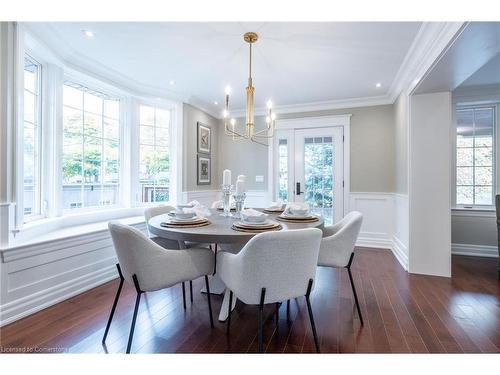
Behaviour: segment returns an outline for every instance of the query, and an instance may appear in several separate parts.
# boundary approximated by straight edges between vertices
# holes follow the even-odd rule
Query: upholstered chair
[[[261,353],[263,349],[262,327],[263,323],[263,305],[268,304],[276,304],[277,310],[282,302],[294,298],[305,296],[308,308],[309,316],[317,352],[320,351],[319,343],[316,332],[312,310],[309,297],[313,287],[322,233],[319,229],[311,228],[279,232],[265,232],[257,235],[248,242],[238,254],[220,252],[217,260],[218,274],[230,291],[228,308],[227,331],[228,335],[231,322],[231,309],[233,295],[246,304],[259,305],[258,324],[258,348]]]
[[[104,334],[102,341],[104,345],[108,333],[124,281],[134,285],[137,294],[127,347],[127,353],[130,352],[140,299],[142,293],[168,288],[179,283],[205,276],[210,322],[212,328],[213,323],[208,276],[214,270],[214,257],[212,251],[206,248],[195,248],[179,250],[168,250],[156,244],[141,232],[135,228],[110,221],[108,225],[119,262],[117,267],[120,278],[120,282]]]
[[[348,272],[349,278],[353,293],[356,306],[360,320],[361,325],[363,325],[363,320],[354,283],[351,272],[351,267],[354,255],[354,249],[360,230],[363,218],[361,213],[356,211],[352,211],[345,216],[341,221],[331,226],[325,226],[323,230],[323,237],[320,248],[318,266],[341,268],[346,268]]]
[[[159,245],[166,249],[176,249],[198,247],[209,247],[209,244],[203,244],[187,241],[183,241],[181,244],[179,241],[156,236],[150,233],[148,227],[148,232],[150,239]],[[144,213],[146,224],[153,217],[161,215],[167,214],[175,209],[175,207],[168,205],[160,205],[151,207],[145,209]],[[193,301],[193,285],[191,280],[189,282],[190,298],[191,304]],[[184,309],[186,309],[185,284],[183,281],[182,286]]]

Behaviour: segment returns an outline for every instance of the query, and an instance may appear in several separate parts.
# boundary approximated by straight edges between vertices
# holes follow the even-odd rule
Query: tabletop
[[[190,241],[204,243],[236,243],[245,242],[255,235],[255,233],[241,232],[231,229],[232,224],[240,219],[232,217],[227,217],[221,216],[221,211],[215,209],[210,209],[212,215],[208,217],[211,223],[207,226],[187,228],[172,228],[162,227],[160,224],[168,218],[168,215],[161,215],[151,218],[148,223],[148,228],[151,233],[164,238],[181,241]],[[323,218],[320,217],[318,221],[310,223],[289,223],[280,221],[283,230],[290,230],[308,228],[318,228],[322,229],[324,224]],[[270,219],[275,218],[279,214],[268,214]]]

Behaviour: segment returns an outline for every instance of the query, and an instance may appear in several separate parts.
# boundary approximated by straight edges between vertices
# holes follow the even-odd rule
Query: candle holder
[[[225,217],[229,217],[231,216],[230,211],[230,199],[231,193],[233,189],[233,185],[228,184],[230,185],[223,184],[221,187],[223,195],[223,213],[220,215]]]
[[[245,192],[240,195],[233,195],[234,201],[235,201],[236,211],[234,215],[233,216],[237,218],[241,218],[241,213],[244,203],[246,196]]]

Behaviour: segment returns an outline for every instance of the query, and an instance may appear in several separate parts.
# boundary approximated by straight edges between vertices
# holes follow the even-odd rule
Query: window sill
[[[118,209],[101,211],[79,215],[71,215],[53,218],[46,218],[25,224],[16,234],[14,239],[7,248],[0,249],[0,251],[5,250],[11,250],[20,247],[48,242],[107,230],[107,223],[112,220],[117,220],[122,223],[130,225],[136,224],[144,222],[143,208],[122,208]]]

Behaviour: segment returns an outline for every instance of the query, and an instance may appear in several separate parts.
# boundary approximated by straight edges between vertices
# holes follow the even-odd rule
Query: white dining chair
[[[294,298],[305,296],[317,353],[320,349],[309,296],[313,288],[322,233],[319,229],[311,228],[278,232],[265,232],[257,235],[248,242],[238,254],[220,252],[217,261],[219,275],[230,291],[229,298],[227,326],[227,334],[229,334],[233,293],[242,302],[259,306],[258,323],[258,350],[262,353],[263,347],[262,327],[263,323],[263,305],[274,303],[278,309],[282,302]]]
[[[330,226],[325,226],[323,230],[323,238],[321,243],[318,262],[318,266],[341,268],[346,268],[348,272],[350,282],[355,302],[361,325],[363,325],[363,320],[356,291],[351,271],[351,267],[354,256],[354,249],[360,230],[363,218],[362,214],[356,211],[352,211],[345,216],[342,220],[335,224]]]
[[[182,245],[179,241],[165,238],[151,234],[147,226],[150,239],[156,243],[164,248],[169,249],[180,249],[196,247],[211,247],[210,244],[192,242],[188,241],[182,241]],[[145,209],[144,213],[146,224],[153,217],[161,215],[167,214],[175,209],[175,207],[168,205],[159,205],[157,206],[149,207]],[[190,302],[193,303],[193,287],[192,280],[189,281],[190,298]],[[186,309],[185,284],[184,282],[180,285],[182,286],[183,298],[184,309]]]
[[[204,275],[207,294],[210,322],[213,329],[213,322],[208,275],[212,274],[214,266],[214,257],[212,251],[206,248],[196,248],[180,250],[168,250],[156,244],[136,228],[111,221],[108,226],[116,252],[118,260],[117,268],[120,279],[120,283],[116,294],[102,341],[104,345],[114,314],[124,281],[134,285],[137,293],[136,300],[126,352],[130,352],[140,299],[142,293],[164,289],[185,281],[192,280]]]

